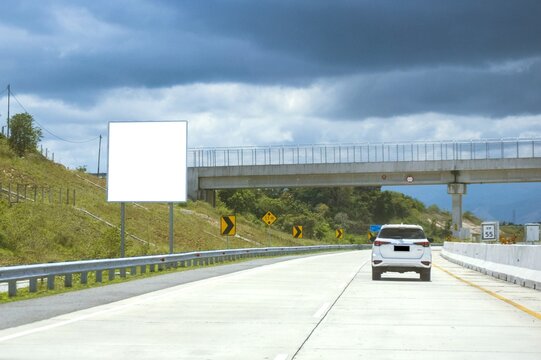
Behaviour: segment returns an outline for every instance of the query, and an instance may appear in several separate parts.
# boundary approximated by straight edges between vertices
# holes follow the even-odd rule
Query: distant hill
[[[483,220],[497,220],[501,222],[510,222],[520,224],[532,222],[541,222],[541,183],[513,183],[511,184],[492,184],[472,185],[468,186],[468,190],[463,199],[463,207],[465,211],[470,211]],[[416,198],[422,201],[426,204],[435,204],[439,207],[446,210],[450,210],[451,206],[451,199],[447,192],[446,186],[436,185],[432,186],[412,186],[388,187],[389,190],[397,191]]]

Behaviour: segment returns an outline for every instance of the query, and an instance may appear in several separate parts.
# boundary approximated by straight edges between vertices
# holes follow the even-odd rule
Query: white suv
[[[391,224],[382,226],[373,244],[372,251],[372,280],[380,280],[383,272],[418,272],[422,281],[430,281],[431,277],[431,273],[432,257],[430,243],[425,234],[422,227],[418,225]]]

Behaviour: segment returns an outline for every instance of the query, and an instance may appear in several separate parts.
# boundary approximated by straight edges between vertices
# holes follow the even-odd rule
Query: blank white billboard
[[[187,121],[159,121],[155,122],[109,122],[108,151],[107,198],[108,202],[187,202]]]

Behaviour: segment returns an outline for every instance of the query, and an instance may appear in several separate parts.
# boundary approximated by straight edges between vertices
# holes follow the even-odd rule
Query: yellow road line
[[[433,266],[455,278],[465,283],[486,293],[508,304],[513,306],[518,309],[540,320],[541,320],[541,314],[505,297],[471,282],[460,277],[460,276],[456,275],[449,271],[433,263]]]

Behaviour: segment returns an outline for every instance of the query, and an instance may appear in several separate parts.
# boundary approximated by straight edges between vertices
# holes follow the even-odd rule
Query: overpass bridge
[[[441,141],[386,143],[373,144],[369,143],[332,145],[311,145],[223,148],[197,148],[188,150],[188,192],[190,198],[214,202],[215,190],[224,189],[305,187],[420,185],[447,184],[452,199],[453,227],[455,235],[459,236],[462,232],[462,196],[466,194],[468,184],[525,182],[541,182],[541,138],[519,138],[458,141]]]

